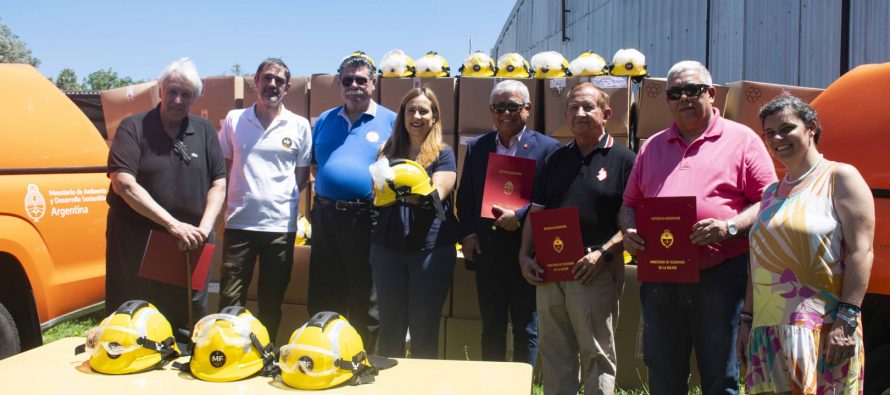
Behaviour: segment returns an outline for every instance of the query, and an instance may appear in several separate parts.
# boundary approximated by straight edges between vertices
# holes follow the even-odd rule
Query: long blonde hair
[[[390,158],[404,158],[413,160],[425,168],[432,164],[438,157],[444,146],[442,139],[441,113],[438,99],[432,90],[426,87],[412,89],[403,96],[391,136],[384,145],[378,157],[383,156]],[[406,106],[408,102],[419,96],[424,96],[430,100],[433,117],[433,123],[430,130],[422,144],[417,158],[409,158],[410,144],[410,138],[405,127],[405,116]]]

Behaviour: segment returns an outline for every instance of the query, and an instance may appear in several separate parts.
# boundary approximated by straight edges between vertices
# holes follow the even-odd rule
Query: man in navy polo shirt
[[[338,73],[340,93],[345,104],[322,113],[317,120],[312,131],[316,197],[310,216],[313,229],[308,297],[308,307],[310,316],[322,311],[334,311],[346,317],[362,338],[365,349],[371,353],[375,350],[378,318],[369,257],[371,231],[376,221],[376,214],[372,202],[372,181],[368,167],[375,161],[379,148],[390,136],[396,117],[395,113],[375,103],[372,98],[375,88],[375,65],[367,55],[358,51],[341,61]]]
[[[617,219],[622,202],[622,194],[630,176],[635,156],[630,150],[618,144],[603,128],[611,113],[608,95],[592,83],[584,82],[569,90],[565,118],[576,140],[549,155],[542,172],[541,182],[536,183],[530,213],[548,208],[577,206],[586,255],[576,262],[572,270],[576,281],[542,282],[541,271],[534,258],[531,224],[527,218],[523,231],[520,261],[523,275],[528,282],[537,286],[537,304],[540,354],[543,362],[544,394],[577,394],[580,388],[579,375],[579,360],[585,394],[613,394],[617,367],[614,333],[618,317],[618,301],[623,285],[622,235],[619,231]]]

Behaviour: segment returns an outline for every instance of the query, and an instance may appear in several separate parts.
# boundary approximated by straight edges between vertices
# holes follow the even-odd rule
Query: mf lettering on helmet
[[[216,350],[212,352],[209,357],[211,365],[217,368],[222,367],[224,364],[225,366],[226,358],[225,354],[221,351]]]

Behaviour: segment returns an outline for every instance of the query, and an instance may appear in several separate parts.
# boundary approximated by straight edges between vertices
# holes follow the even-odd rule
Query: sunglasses
[[[498,114],[502,114],[508,111],[512,113],[517,113],[526,106],[522,103],[510,102],[500,102],[502,103],[497,103],[490,106],[491,110]]]
[[[367,84],[369,80],[368,78],[362,76],[358,76],[352,77],[353,76],[341,77],[341,83],[343,87],[351,87],[354,81],[358,86],[363,86]]]
[[[704,84],[690,84],[680,87],[676,87],[666,90],[666,95],[668,100],[673,101],[680,100],[683,94],[688,98],[696,98],[700,96],[706,89],[710,88],[710,85]]]

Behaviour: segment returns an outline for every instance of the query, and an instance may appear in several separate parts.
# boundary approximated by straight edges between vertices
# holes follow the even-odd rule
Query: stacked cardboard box
[[[629,131],[630,108],[632,96],[628,77],[598,76],[594,77],[576,77],[547,79],[543,81],[544,87],[543,91],[544,129],[548,135],[560,137],[573,137],[570,128],[565,121],[565,112],[568,91],[581,82],[591,82],[604,90],[610,97],[610,105],[612,114],[606,125],[606,129],[612,137],[627,136]]]
[[[726,101],[725,114],[727,118],[746,125],[759,134],[763,130],[759,117],[760,108],[776,97],[785,94],[796,96],[807,102],[812,102],[824,89],[802,87],[747,81],[740,81],[727,84],[729,91]]]
[[[404,96],[409,90],[419,87],[426,87],[432,90],[437,96],[440,106],[443,134],[451,135],[455,134],[456,122],[456,78],[380,78],[378,88],[381,105],[397,112]]]
[[[202,79],[203,85],[203,92],[199,95],[191,106],[190,113],[199,116],[208,120],[215,128],[219,129],[229,111],[240,107],[243,100],[243,78],[239,76],[224,76],[222,77],[207,77]]]
[[[159,92],[156,81],[152,81],[145,83],[106,90],[100,92],[100,96],[107,134],[107,140],[109,143],[113,140],[120,122],[125,118],[132,115],[151,110],[160,102]]]
[[[309,81],[308,77],[302,76],[292,76],[290,80],[291,87],[287,92],[283,102],[284,106],[290,111],[298,115],[308,118],[309,110]],[[243,90],[243,99],[242,108],[246,108],[251,106],[256,102],[257,98],[256,86],[253,78],[247,77],[243,79],[244,83]]]
[[[458,121],[457,134],[466,135],[480,134],[494,129],[490,109],[490,94],[495,85],[503,79],[496,78],[460,77],[458,84]],[[539,130],[542,125],[537,123],[542,113],[542,105],[538,99],[538,79],[516,79],[527,86],[532,104],[527,121],[528,128]]]
[[[666,87],[666,79],[662,78],[647,78],[643,80],[639,98],[637,103],[638,114],[637,119],[636,138],[643,139],[650,137],[656,133],[667,128],[672,124],[673,120],[668,107],[665,93]],[[715,85],[716,93],[713,106],[718,109],[723,113],[726,106],[727,98],[730,88],[726,86]]]

